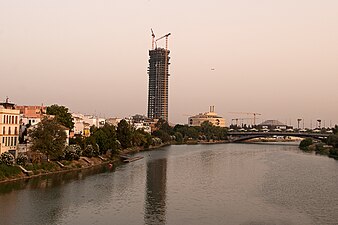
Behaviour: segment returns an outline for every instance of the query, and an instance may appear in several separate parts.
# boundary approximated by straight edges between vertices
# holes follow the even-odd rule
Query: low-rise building
[[[97,127],[103,127],[105,124],[106,120],[102,118],[100,118],[90,115],[85,115],[77,113],[72,113],[72,116],[74,124],[74,135],[77,135],[90,136],[90,127],[94,126]]]
[[[261,130],[266,129],[273,131],[274,130],[282,130],[293,129],[293,127],[291,126],[289,126],[277,120],[267,120],[263,122],[262,123],[257,125],[257,128]]]
[[[47,107],[42,105],[40,106],[15,106],[15,110],[16,109],[20,110],[20,115],[21,125],[35,125],[39,123],[42,119],[45,114],[46,116],[46,113]]]
[[[3,152],[8,152],[12,153],[16,158],[17,154],[17,148],[19,140],[19,136],[20,116],[20,111],[16,109],[15,110],[15,105],[11,103],[10,104],[7,97],[6,102],[2,103],[0,103],[0,154],[5,153]]]
[[[225,119],[222,117],[217,115],[216,111],[215,113],[215,108],[214,106],[210,106],[210,111],[208,112],[197,114],[199,115],[192,116],[188,118],[188,122],[189,126],[200,126],[203,122],[207,121],[213,124],[214,126],[225,127],[226,125]]]

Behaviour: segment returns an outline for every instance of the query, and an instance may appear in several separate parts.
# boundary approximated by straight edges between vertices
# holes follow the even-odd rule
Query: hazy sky
[[[283,122],[290,121],[296,125],[296,118],[304,118],[307,124],[320,118],[328,124],[338,122],[338,0],[210,0],[206,1],[158,0],[94,0],[0,0],[0,101],[7,96],[16,104],[42,104],[49,105],[55,103],[67,106],[73,112],[92,113],[107,117],[114,116],[120,117],[147,113],[148,65],[148,51],[151,46],[151,27],[158,37],[170,32],[169,45],[171,52],[169,103],[169,120],[175,123],[186,123],[188,117],[184,115],[208,111],[209,105],[215,105],[217,112],[229,120],[236,117],[249,117],[245,115],[234,115],[227,113],[237,111],[262,113],[261,119],[278,119]]]

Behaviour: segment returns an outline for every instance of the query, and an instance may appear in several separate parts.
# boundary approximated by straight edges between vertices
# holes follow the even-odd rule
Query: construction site
[[[149,52],[149,62],[148,73],[149,77],[148,98],[148,118],[155,119],[163,119],[168,121],[168,85],[169,69],[168,71],[170,56],[169,58],[168,41],[169,33],[155,40],[155,34],[151,29],[152,33],[152,48]],[[157,47],[157,42],[161,40],[165,38],[165,48]]]

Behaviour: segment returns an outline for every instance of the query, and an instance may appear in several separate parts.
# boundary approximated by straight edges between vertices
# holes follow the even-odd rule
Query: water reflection
[[[146,225],[153,224],[159,225],[166,224],[166,193],[167,171],[167,159],[165,158],[163,159],[159,159],[152,161],[147,162],[146,193],[145,199],[144,216],[144,220]]]
[[[0,184],[0,194],[9,193],[16,190],[27,189],[43,189],[55,187],[61,185],[66,184],[75,180],[83,180],[88,176],[95,175],[99,173],[103,173],[109,170],[115,170],[116,165],[114,168],[108,168],[105,164],[104,166],[100,166],[92,168],[86,170],[82,170],[64,173],[60,173],[49,175],[23,180],[12,182],[4,183]]]

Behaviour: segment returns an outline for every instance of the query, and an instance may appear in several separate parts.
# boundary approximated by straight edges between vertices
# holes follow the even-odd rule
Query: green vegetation
[[[4,164],[8,166],[12,166],[14,163],[14,157],[11,153],[7,152],[5,152],[1,154],[0,159],[1,164]]]
[[[47,113],[56,116],[53,118],[45,118],[35,127],[29,131],[30,140],[32,144],[31,150],[28,155],[19,155],[15,162],[36,174],[40,174],[62,170],[55,160],[59,160],[68,168],[80,168],[89,164],[79,160],[81,156],[92,157],[103,155],[107,158],[114,159],[122,151],[126,150],[131,151],[150,148],[148,147],[165,144],[186,144],[196,143],[199,141],[205,142],[227,140],[227,132],[226,128],[217,127],[208,122],[204,122],[198,127],[191,127],[187,125],[177,125],[173,128],[165,120],[159,120],[152,134],[147,133],[144,130],[136,129],[129,123],[125,120],[120,121],[117,127],[107,124],[99,128],[93,126],[90,130],[90,136],[86,137],[78,135],[70,139],[70,145],[66,147],[66,134],[65,129],[74,127],[71,116],[66,107],[57,105],[53,105],[47,108]],[[1,172],[0,179],[5,179],[22,173],[17,167],[11,166],[14,162],[14,158],[9,152],[0,157]],[[97,159],[92,159],[92,162],[98,163]]]
[[[68,112],[68,108],[67,108],[64,106],[60,106],[56,104],[47,107],[47,111],[46,111],[48,115],[54,115],[57,122],[66,127],[70,129],[70,130],[73,129],[74,125],[73,119],[71,114]]]
[[[227,130],[228,129],[212,125],[210,122],[206,121],[201,124],[201,126],[195,127],[190,126],[186,125],[177,125],[173,128],[168,125],[168,123],[160,119],[156,126],[157,130],[153,132],[152,135],[161,139],[163,143],[173,142],[177,144],[197,142],[198,141],[208,142],[211,141],[222,141],[227,140]]]
[[[57,171],[60,167],[58,165],[53,162],[44,162],[40,163],[28,164],[25,168],[28,170],[33,171],[34,174],[38,174],[43,173]]]
[[[329,156],[333,158],[338,160],[338,126],[336,125],[333,131],[334,131],[334,134],[330,135],[327,141],[327,144],[331,146],[332,146],[332,147],[329,152]]]
[[[312,139],[309,138],[303,139],[298,147],[304,151],[310,152],[311,151],[315,151],[316,154],[325,155],[326,155],[333,158],[338,160],[338,128],[337,124],[333,130],[333,134],[329,136],[325,142],[327,143],[317,142],[319,143],[314,143]]]
[[[66,134],[64,128],[59,124],[55,118],[53,119],[44,118],[37,126],[37,127],[30,131],[29,133],[31,140],[32,145],[31,150],[36,152],[40,152],[46,155],[48,159],[57,160],[62,157],[66,142]]]
[[[9,166],[4,164],[0,164],[0,180],[6,179],[7,178],[11,178],[19,175],[20,173],[21,175],[21,171],[20,168],[13,166]]]
[[[132,147],[132,134],[134,130],[129,124],[126,120],[121,120],[118,125],[117,128],[116,133],[117,131],[117,138],[119,141],[123,149]]]
[[[306,138],[302,140],[299,145],[299,148],[304,151],[310,151],[310,148],[309,147],[313,144],[313,140],[310,138]]]
[[[82,155],[82,150],[80,146],[75,144],[76,145],[71,145],[67,146],[65,150],[64,149],[63,158],[66,160],[70,161],[75,160],[79,160],[81,155]]]

